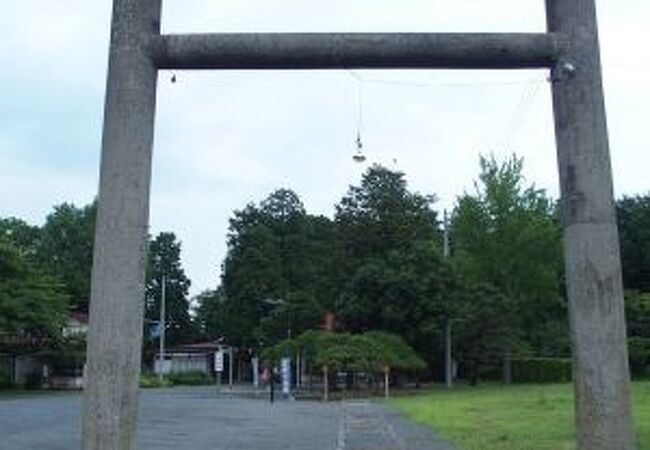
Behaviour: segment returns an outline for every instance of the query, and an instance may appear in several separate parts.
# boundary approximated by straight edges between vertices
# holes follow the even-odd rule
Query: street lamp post
[[[159,356],[158,360],[159,364],[158,377],[160,381],[162,381],[164,372],[165,352],[165,331],[166,327],[165,316],[165,305],[166,301],[165,297],[166,279],[164,273],[161,278],[161,298],[159,328],[160,326],[159,349]]]

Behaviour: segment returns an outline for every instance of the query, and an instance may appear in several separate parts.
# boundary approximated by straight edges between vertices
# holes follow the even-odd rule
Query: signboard
[[[254,387],[258,387],[259,385],[259,358],[257,357],[252,357],[251,359],[252,365],[253,383]]]
[[[223,372],[224,368],[224,363],[223,352],[224,351],[220,350],[216,352],[215,351],[214,360],[214,371],[217,372]]]

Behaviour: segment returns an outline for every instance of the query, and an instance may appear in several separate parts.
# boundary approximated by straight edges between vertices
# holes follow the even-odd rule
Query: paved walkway
[[[142,392],[139,425],[139,450],[146,450],[356,450],[451,450],[449,446],[435,437],[428,428],[409,422],[396,412],[380,403],[365,401],[332,402],[328,403],[305,401],[277,401],[271,405],[266,399],[236,398],[216,395],[214,387],[190,387],[169,389],[147,390]],[[81,396],[77,394],[37,394],[18,398],[0,397],[0,450],[79,450]]]
[[[347,401],[340,404],[342,409],[339,433],[339,450],[452,450],[451,446],[443,440],[436,437],[428,427],[411,422],[399,413],[377,402],[365,401]]]

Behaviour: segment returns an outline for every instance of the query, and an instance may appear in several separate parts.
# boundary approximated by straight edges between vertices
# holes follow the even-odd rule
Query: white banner
[[[220,350],[216,352],[215,351],[214,360],[214,371],[217,372],[223,372],[224,368],[224,363],[223,352],[224,351]]]

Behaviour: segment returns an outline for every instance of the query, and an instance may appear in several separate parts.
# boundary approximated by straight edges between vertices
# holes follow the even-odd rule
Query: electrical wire
[[[507,124],[500,138],[496,143],[493,150],[507,150],[513,135],[525,122],[529,109],[541,87],[547,80],[547,78],[539,76],[534,83],[526,87],[512,112]]]

